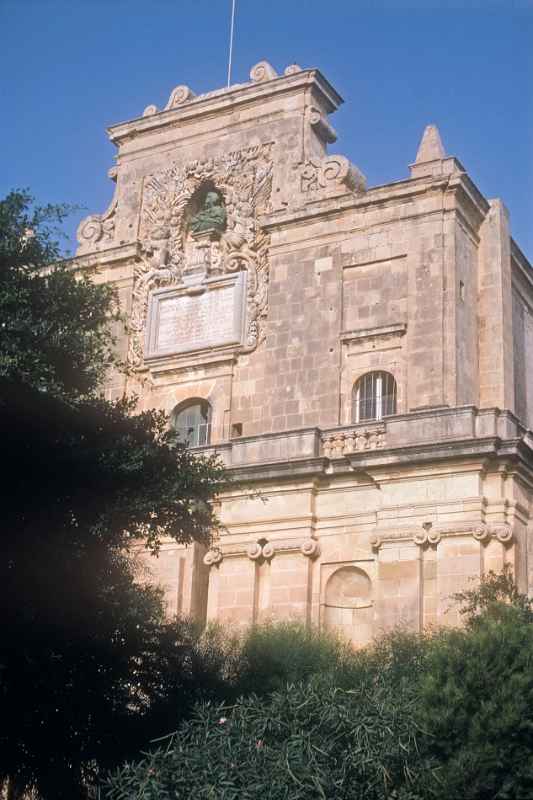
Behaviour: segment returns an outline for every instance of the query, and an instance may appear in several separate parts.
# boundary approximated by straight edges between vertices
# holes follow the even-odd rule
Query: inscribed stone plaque
[[[199,286],[176,289],[164,289],[153,292],[150,298],[146,348],[147,358],[175,353],[186,352],[224,345],[241,343],[243,331],[244,291],[245,273],[240,272],[234,275],[210,279]]]

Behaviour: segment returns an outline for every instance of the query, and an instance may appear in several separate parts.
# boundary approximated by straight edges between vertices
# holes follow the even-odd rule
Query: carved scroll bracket
[[[370,538],[371,547],[377,552],[385,543],[406,542],[412,542],[422,548],[426,548],[430,546],[436,546],[445,538],[470,535],[482,544],[487,545],[490,541],[495,539],[506,546],[511,544],[514,536],[511,525],[507,523],[496,524],[472,523],[462,523],[443,525],[434,525],[430,522],[426,522],[419,528],[401,528],[389,530],[378,530]]]
[[[300,190],[310,201],[318,199],[337,196],[351,192],[356,194],[363,193],[366,189],[366,179],[359,169],[343,156],[339,155],[329,155],[320,160],[312,159],[300,166]],[[316,118],[316,125],[323,125],[323,120]]]
[[[320,554],[320,545],[316,539],[310,537],[306,539],[294,539],[267,541],[261,540],[246,544],[246,543],[216,547],[211,548],[206,554],[203,560],[204,564],[210,567],[219,565],[224,558],[246,557],[253,561],[270,561],[277,555],[284,553],[298,553],[312,560],[316,559]]]
[[[83,254],[113,246],[115,234],[115,223],[118,201],[117,188],[115,188],[114,196],[107,210],[102,215],[94,214],[89,216],[82,220],[77,229],[76,235],[79,245],[77,251],[77,255],[83,255]],[[116,180],[116,169],[108,171],[112,180]]]

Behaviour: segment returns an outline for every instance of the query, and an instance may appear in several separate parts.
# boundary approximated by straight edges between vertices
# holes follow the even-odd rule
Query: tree
[[[160,592],[136,581],[138,567],[132,543],[146,540],[154,553],[165,535],[179,542],[208,542],[217,523],[211,500],[226,478],[216,458],[197,458],[176,440],[161,412],[134,413],[134,400],[104,401],[98,391],[108,368],[118,366],[109,324],[121,320],[113,290],[74,274],[56,242],[57,228],[67,210],[62,207],[33,208],[28,193],[13,192],[0,205],[0,430],[4,466],[3,493],[3,556],[0,567],[0,609],[4,631],[0,643],[0,779],[10,778],[11,790],[33,787],[45,798],[84,797],[87,784],[97,772],[120,761],[161,732],[163,699],[182,691],[184,666],[192,635],[185,625],[166,622]]]

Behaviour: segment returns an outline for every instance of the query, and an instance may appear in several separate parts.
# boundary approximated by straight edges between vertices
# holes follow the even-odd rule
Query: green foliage
[[[491,571],[481,578],[479,585],[459,593],[455,594],[454,598],[461,606],[460,612],[463,616],[467,625],[474,626],[479,622],[485,620],[487,616],[498,618],[502,615],[506,617],[508,607],[512,606],[515,612],[519,613],[525,622],[533,622],[533,600],[520,592],[516,584],[510,564],[505,564],[501,573],[497,574]]]
[[[356,665],[353,652],[349,645],[336,636],[319,631],[313,627],[306,627],[296,622],[277,622],[253,627],[245,634],[242,645],[239,673],[236,684],[236,692],[244,695],[252,693],[263,695],[283,688],[287,683],[291,684],[325,672],[332,673],[332,682],[338,686],[347,684],[351,679],[342,677],[346,671],[350,677]]]
[[[75,276],[67,262],[61,260],[62,252],[56,240],[60,233],[57,227],[71,210],[66,206],[33,207],[33,197],[26,192],[11,192],[0,204],[0,314],[2,334],[0,338],[0,377],[25,383],[58,396],[78,397],[94,394],[107,370],[119,363],[114,348],[114,340],[109,331],[109,323],[120,321],[115,292],[109,285],[96,285],[88,275]]]
[[[500,576],[490,572],[477,587],[459,594],[467,624],[465,629],[441,631],[427,642],[424,669],[418,679],[419,706],[418,719],[433,735],[428,747],[441,766],[441,778],[444,788],[442,797],[460,797],[466,800],[517,800],[533,797],[533,624],[530,600],[518,591],[510,571],[506,568]]]
[[[109,323],[119,321],[113,291],[72,273],[67,264],[54,264],[60,253],[53,226],[62,220],[66,208],[32,209],[28,194],[13,193],[0,203],[0,432],[3,461],[3,531],[0,567],[0,608],[3,630],[0,640],[0,784],[7,776],[20,792],[29,787],[48,800],[83,798],[93,777],[137,753],[148,740],[174,728],[176,717],[189,712],[199,680],[208,698],[225,679],[214,652],[199,654],[196,635],[185,622],[166,623],[160,593],[135,581],[139,570],[133,543],[145,538],[155,554],[164,535],[181,542],[207,542],[217,524],[211,501],[225,479],[217,459],[197,459],[167,431],[167,419],[159,412],[134,413],[134,401],[105,402],[99,395],[99,381],[116,361]]]
[[[193,718],[179,726],[173,738],[158,743],[140,762],[130,763],[114,773],[107,784],[107,800],[146,800],[170,798],[216,798],[222,800],[263,797],[273,800],[365,798],[401,798],[414,800],[524,800],[533,796],[533,629],[529,600],[517,590],[509,569],[500,575],[488,574],[477,587],[459,595],[467,625],[462,629],[444,629],[423,635],[394,631],[363,651],[352,651],[341,642],[290,623],[253,628],[236,649],[232,638],[232,670],[216,672],[220,680],[209,697],[245,695],[232,706],[199,705]]]
[[[432,796],[421,792],[434,784],[431,763],[419,756],[417,745],[418,730],[410,703],[376,677],[372,688],[356,687],[350,690],[339,689],[318,678],[274,692],[267,700],[254,696],[239,700],[234,707],[199,706],[193,719],[183,724],[174,736],[136,765],[129,764],[111,777],[105,795],[110,800],[162,800],[166,798],[216,798],[220,800],[310,800],[324,798],[339,800],[379,800],[386,797],[407,800]]]

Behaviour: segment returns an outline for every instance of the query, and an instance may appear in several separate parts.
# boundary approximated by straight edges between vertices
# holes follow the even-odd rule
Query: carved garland
[[[140,231],[141,257],[134,274],[133,299],[130,327],[129,363],[135,368],[142,366],[144,357],[143,342],[150,290],[164,286],[179,286],[190,259],[186,237],[186,211],[192,198],[203,185],[211,185],[223,196],[227,217],[226,231],[217,240],[212,242],[205,256],[212,272],[219,274],[246,270],[248,274],[247,289],[247,315],[245,349],[252,351],[263,338],[263,321],[266,315],[269,271],[269,237],[258,225],[258,214],[268,212],[272,182],[272,142],[229,153],[220,158],[175,165],[160,171],[147,178],[144,184]]]

